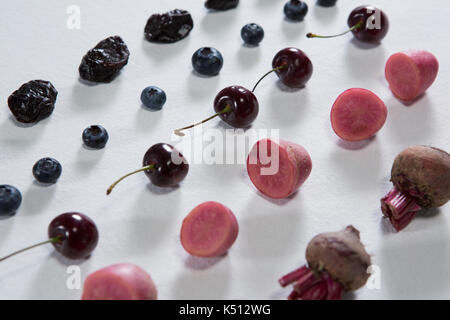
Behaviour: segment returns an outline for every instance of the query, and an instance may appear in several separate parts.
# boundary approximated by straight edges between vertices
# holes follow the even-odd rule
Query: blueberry
[[[161,89],[155,86],[149,86],[144,89],[141,94],[141,100],[144,105],[148,108],[154,110],[161,110],[166,101],[166,96],[165,92]]]
[[[223,65],[223,58],[221,54],[217,49],[210,47],[202,47],[195,52],[192,57],[192,63],[194,70],[200,74],[210,76],[217,75],[220,71]]]
[[[308,7],[306,3],[302,1],[298,0],[290,0],[285,4],[284,8],[284,12],[287,18],[291,20],[298,21],[302,21],[306,15],[308,11]]]
[[[99,125],[94,125],[87,128],[83,131],[82,138],[85,145],[90,148],[97,149],[102,149],[106,144],[109,138],[109,136],[105,128]]]
[[[9,216],[15,213],[20,206],[22,199],[22,195],[18,189],[10,185],[0,185],[0,216]]]
[[[244,26],[241,30],[241,36],[243,40],[246,44],[255,46],[259,44],[262,40],[264,37],[264,32],[263,28],[259,25],[254,23],[249,23]]]
[[[32,171],[35,178],[38,182],[47,184],[56,182],[60,176],[62,171],[62,167],[60,163],[56,159],[50,158],[43,158],[38,161],[35,164]]]
[[[335,5],[337,1],[338,0],[318,0],[317,3],[319,6],[330,7]]]

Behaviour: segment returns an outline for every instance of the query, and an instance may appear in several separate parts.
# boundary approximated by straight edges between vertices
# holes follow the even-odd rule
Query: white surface
[[[381,290],[360,289],[352,297],[359,299],[450,298],[449,205],[434,211],[428,218],[418,217],[401,233],[394,234],[382,223],[379,200],[390,188],[389,175],[393,157],[404,148],[416,144],[429,144],[450,150],[448,100],[450,72],[450,46],[448,39],[450,8],[445,0],[422,1],[373,0],[372,4],[384,9],[390,20],[389,34],[380,46],[370,49],[360,48],[350,35],[331,40],[305,39],[306,32],[335,33],[345,29],[348,13],[362,1],[356,0],[338,1],[338,7],[322,8],[309,1],[310,10],[304,23],[285,22],[282,10],[285,0],[243,0],[237,10],[212,14],[203,9],[203,0],[123,1],[30,0],[26,1],[5,1],[0,12],[0,93],[3,103],[0,113],[0,182],[15,185],[23,192],[23,204],[15,217],[0,221],[0,255],[45,239],[48,224],[57,214],[68,211],[80,211],[92,217],[100,229],[100,242],[92,257],[80,263],[83,279],[94,270],[117,262],[132,262],[146,269],[156,281],[160,299],[284,299],[290,289],[280,290],[277,278],[304,263],[304,251],[309,240],[319,232],[337,230],[351,223],[358,228],[375,264],[381,267]],[[281,138],[302,144],[310,153],[313,160],[313,173],[298,193],[288,201],[274,203],[257,194],[246,176],[244,165],[191,165],[189,175],[178,190],[162,191],[151,186],[143,174],[133,176],[119,186],[109,198],[105,196],[106,187],[120,175],[139,166],[146,149],[156,142],[170,142],[172,130],[211,114],[213,97],[223,87],[234,83],[249,87],[270,67],[274,53],[287,46],[299,47],[309,55],[314,65],[314,75],[303,91],[287,92],[278,85],[274,74],[265,79],[256,91],[260,104],[260,113],[252,128],[280,128]],[[82,291],[66,289],[66,267],[74,262],[62,259],[49,245],[10,259],[0,264],[0,299],[78,299]],[[189,258],[178,241],[182,218],[196,205],[206,200],[216,200],[230,207],[240,222],[240,235],[227,257],[212,261]],[[350,150],[337,139],[330,127],[329,111],[337,95],[352,86],[371,89],[386,102],[389,112],[385,126],[374,139],[358,150]],[[441,67],[437,81],[422,99],[407,108],[393,97],[384,78],[384,64],[390,54],[407,49],[425,49],[437,54]],[[108,85],[87,86],[79,82],[77,69],[83,55],[100,40],[115,34],[122,36],[131,51],[130,61],[118,78]],[[12,119],[6,104],[7,97],[24,82],[37,78],[50,80],[59,91],[55,112],[50,118],[32,127],[19,127]],[[195,26],[188,38],[175,44],[159,45],[143,41],[143,29],[149,15],[179,7],[192,12]],[[218,77],[202,78],[192,74],[191,54],[201,46],[214,46],[222,52],[226,62]],[[57,158],[63,164],[63,174],[58,184],[43,188],[34,182],[31,172],[33,163],[45,155]],[[102,124],[109,130],[110,140],[104,151],[90,151],[82,147],[81,131],[90,124]],[[139,92],[148,85],[158,85],[166,91],[168,100],[162,112],[151,112],[141,107]],[[265,38],[258,48],[243,47],[239,29],[248,22],[259,22],[265,29]],[[81,30],[66,29],[66,8],[73,3],[81,7]],[[204,127],[226,128],[216,118]]]

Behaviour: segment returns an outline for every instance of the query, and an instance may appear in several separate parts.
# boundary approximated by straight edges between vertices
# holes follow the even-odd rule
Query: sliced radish
[[[439,63],[435,56],[429,52],[417,50],[417,51],[402,52],[392,55],[388,60],[386,64],[385,73],[386,78],[390,86],[391,91],[402,101],[409,102],[415,99],[424,93],[432,84],[435,80],[437,76],[439,68]]]
[[[387,109],[384,103],[379,97],[369,90],[357,88],[353,88],[345,91],[337,98],[331,110],[331,120],[332,128],[339,137],[347,141],[359,141],[367,139],[375,135],[383,126],[386,120],[387,114]]]
[[[180,236],[182,245],[187,252],[194,256],[203,257],[213,257],[220,256],[226,253],[236,240],[239,229],[237,219],[229,208],[217,202],[209,201],[201,204],[196,207],[187,215],[183,221]]]
[[[247,172],[252,182],[261,193],[271,198],[278,199],[286,198],[295,192],[306,180],[309,176],[312,168],[312,162],[309,154],[302,146],[288,141],[280,140],[279,143],[269,139],[261,139],[252,148],[247,159]]]
[[[122,263],[109,266],[101,269],[89,275],[85,280],[83,289],[82,300],[157,300],[157,290],[151,277],[142,269],[135,265],[127,263]]]

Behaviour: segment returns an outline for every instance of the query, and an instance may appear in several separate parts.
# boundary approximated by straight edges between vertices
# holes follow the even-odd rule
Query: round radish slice
[[[109,266],[101,269],[89,275],[85,280],[83,289],[82,300],[157,300],[157,290],[151,277],[142,269],[135,265],[127,263],[122,263]]]
[[[312,168],[312,162],[309,154],[302,146],[285,140],[280,140],[279,143],[269,139],[261,139],[252,148],[247,159],[247,172],[252,182],[261,193],[271,198],[278,199],[286,198],[295,192],[306,180],[309,176]]]
[[[339,137],[347,141],[361,141],[369,138],[375,135],[383,126],[386,120],[387,114],[387,109],[384,103],[379,97],[369,90],[357,88],[353,88],[342,93],[335,102],[331,110],[331,120],[332,128]]]
[[[235,241],[237,237],[239,228],[238,223],[236,218],[230,209],[219,203],[211,201],[200,204],[196,207],[187,215],[183,221],[180,236],[182,245],[187,252],[194,256],[203,257],[214,257],[224,255]]]
[[[411,51],[409,52],[405,52],[397,53],[391,56],[386,63],[385,74],[387,80],[390,86],[391,91],[401,100],[409,102],[415,99],[424,93],[430,87],[437,77],[439,66],[438,61],[434,55],[426,51]]]

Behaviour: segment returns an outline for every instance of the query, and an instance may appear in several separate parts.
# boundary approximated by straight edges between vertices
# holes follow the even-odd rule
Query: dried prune
[[[205,7],[209,9],[222,11],[231,9],[236,8],[239,2],[239,0],[207,0],[205,3]]]
[[[112,81],[118,74],[123,67],[128,63],[128,59],[130,54],[128,48],[120,36],[111,36],[99,42],[93,49],[89,50],[83,58],[79,67],[79,73],[81,78],[89,81],[107,83]]]
[[[55,104],[58,92],[50,82],[42,80],[33,80],[24,84],[10,95],[8,99],[8,105],[12,113],[17,120],[22,123],[35,123],[51,115],[54,109]]]
[[[154,14],[149,18],[145,27],[144,34],[146,39],[151,42],[164,43],[171,43],[176,42],[186,37],[193,28],[193,21],[189,12],[185,10],[176,9],[163,14]]]

